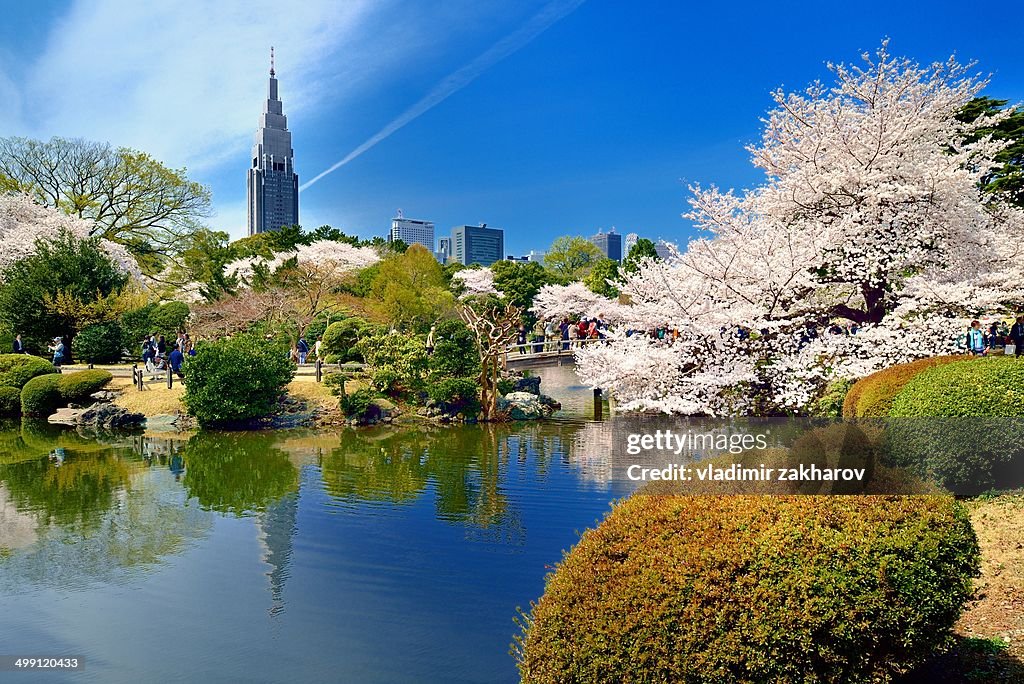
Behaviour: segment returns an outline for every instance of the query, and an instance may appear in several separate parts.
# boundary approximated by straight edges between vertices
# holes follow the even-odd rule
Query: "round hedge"
[[[843,402],[842,414],[843,418],[883,418],[888,415],[894,398],[913,377],[930,368],[972,358],[961,355],[947,355],[920,359],[907,363],[895,365],[862,378],[851,387]]]
[[[38,376],[48,374],[56,374],[57,370],[52,364],[42,358],[23,354],[0,354],[0,386],[22,388],[31,379]]]
[[[374,326],[363,318],[353,317],[329,324],[322,336],[322,353],[330,357],[334,357],[334,362],[357,361],[363,361],[363,357],[355,346],[360,339],[373,331]]]
[[[0,386],[0,417],[11,417],[20,415],[21,411],[20,396],[21,391],[18,388],[5,386]]]
[[[48,416],[61,406],[62,400],[59,384],[61,376],[57,374],[48,374],[34,377],[25,384],[21,391],[20,397],[22,414],[28,416]]]
[[[98,370],[87,370],[61,375],[58,384],[61,397],[66,403],[80,403],[89,399],[91,395],[106,386],[113,378],[110,372]]]
[[[887,435],[884,459],[893,465],[907,467],[959,494],[975,494],[994,487],[1002,489],[1024,485],[1024,360],[1004,356],[969,360],[930,369],[914,377],[894,399],[887,423]]]
[[[949,496],[635,496],[618,505],[597,528],[588,531],[548,578],[545,592],[524,621],[525,634],[514,645],[523,682],[881,682],[922,662],[946,642],[970,595],[979,566],[978,544],[963,506]]]

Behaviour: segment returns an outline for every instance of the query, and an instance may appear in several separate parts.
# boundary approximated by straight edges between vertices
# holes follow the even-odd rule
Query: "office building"
[[[614,227],[607,234],[600,231],[589,240],[598,247],[607,258],[620,262],[622,261],[622,236],[614,232]]]
[[[451,234],[452,252],[454,260],[465,265],[476,264],[487,266],[504,258],[504,249],[503,230],[495,228],[488,228],[485,223],[478,226],[470,226],[466,225],[454,227]]]
[[[626,234],[623,247],[623,258],[627,257],[632,248],[635,246],[639,239],[638,233],[633,232]]]
[[[389,243],[400,240],[409,245],[416,244],[422,245],[432,252],[434,251],[435,239],[435,227],[433,222],[424,220],[404,218],[400,209],[392,220],[388,239]]]
[[[452,239],[449,237],[443,237],[439,239],[438,250],[435,252],[435,256],[441,264],[446,264],[453,259],[452,246]]]
[[[670,250],[670,246],[678,248],[674,243],[670,243],[662,239],[658,239],[655,244],[655,249],[658,256],[663,260],[668,260],[672,257],[672,253]]]
[[[271,62],[267,98],[259,123],[252,152],[247,185],[248,204],[247,208],[248,234],[252,235],[299,223],[299,181],[293,165],[294,157],[291,136],[278,92],[278,84],[275,73],[273,49],[271,47]]]

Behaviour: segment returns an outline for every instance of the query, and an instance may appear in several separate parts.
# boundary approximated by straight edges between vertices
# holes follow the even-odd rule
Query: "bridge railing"
[[[571,357],[578,348],[597,343],[603,343],[608,341],[600,338],[569,340],[557,339],[530,341],[523,344],[513,344],[508,346],[505,351],[506,361],[567,357]]]

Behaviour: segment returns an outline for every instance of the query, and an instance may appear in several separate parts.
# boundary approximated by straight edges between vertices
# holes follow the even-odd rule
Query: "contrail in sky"
[[[300,186],[300,191],[307,189],[321,179],[355,159],[471,82],[496,63],[523,47],[556,22],[572,12],[586,0],[556,0],[547,5],[524,25],[499,41],[467,65],[447,76],[424,97],[378,132],[337,162]]]

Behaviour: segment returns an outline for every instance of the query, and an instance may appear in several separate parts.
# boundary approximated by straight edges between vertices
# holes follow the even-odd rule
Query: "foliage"
[[[583,281],[592,292],[610,299],[618,297],[619,289],[608,281],[617,281],[619,277],[619,263],[611,258],[603,258],[595,263]]]
[[[97,323],[86,326],[75,336],[72,347],[74,357],[88,363],[111,363],[120,361],[124,347],[123,343],[124,337],[120,325],[115,321],[103,323]]]
[[[361,317],[351,317],[332,324],[326,329],[323,335],[322,346],[324,353],[336,356],[338,361],[360,361],[364,360],[357,346],[358,341],[369,334],[376,332],[373,325]]]
[[[0,193],[27,193],[41,206],[56,208],[94,224],[93,235],[121,244],[143,261],[155,266],[166,256],[174,253],[177,241],[197,228],[197,220],[209,214],[211,196],[209,189],[187,178],[184,169],[169,169],[145,153],[123,148],[114,149],[109,144],[54,137],[46,142],[12,137],[0,139]]]
[[[640,238],[630,249],[623,262],[623,268],[626,273],[634,273],[638,271],[642,260],[647,259],[653,261],[661,260],[653,241],[646,238]]]
[[[461,320],[446,320],[438,323],[434,335],[434,350],[429,359],[429,368],[432,381],[448,378],[476,377],[480,371],[480,363],[476,348],[476,340],[473,331]]]
[[[20,396],[21,392],[17,387],[4,386],[0,386],[0,417],[10,417],[20,415],[21,410]]]
[[[365,415],[373,401],[377,397],[377,393],[369,389],[360,389],[353,392],[341,395],[339,402],[339,408],[346,417],[353,418],[357,418]]]
[[[911,362],[892,366],[867,376],[857,381],[846,396],[842,406],[842,417],[847,418],[883,418],[889,415],[893,401],[911,379],[919,373],[932,367],[965,360],[967,357],[960,355],[947,355],[945,356],[928,357]]]
[[[432,254],[423,245],[413,244],[405,253],[389,256],[380,263],[371,285],[367,303],[370,309],[381,322],[396,326],[410,326],[414,329],[424,329],[436,320],[450,314],[455,304],[442,268]]]
[[[534,299],[543,286],[558,283],[560,279],[545,269],[540,263],[531,261],[526,263],[505,260],[496,262],[488,269],[480,269],[484,271],[489,270],[493,273],[493,286],[502,295],[504,300],[524,311],[528,311],[533,305]]]
[[[636,496],[618,505],[596,529],[588,531],[547,580],[545,592],[524,623],[525,633],[515,644],[523,682],[604,681],[757,682],[881,682],[920,663],[950,639],[951,629],[972,594],[972,578],[979,573],[979,548],[964,507],[949,496],[842,497],[812,496]]]
[[[284,349],[272,342],[246,335],[240,335],[235,337],[197,346],[196,355],[187,359],[183,367],[185,382],[185,392],[182,400],[189,413],[195,417],[201,426],[230,426],[268,415],[294,375],[295,369]]]
[[[59,387],[60,374],[48,374],[34,377],[25,384],[21,391],[21,407],[23,415],[44,417],[48,416],[61,406],[62,398]]]
[[[36,348],[43,348],[48,341],[56,336],[63,336],[66,346],[78,331],[78,321],[72,316],[47,309],[47,301],[53,301],[60,295],[65,301],[71,300],[84,305],[119,293],[127,283],[128,277],[100,248],[98,239],[81,239],[66,231],[61,233],[51,242],[39,242],[36,246],[36,253],[9,266],[0,278],[7,283],[0,290],[0,319],[11,328],[23,334],[24,338]]]
[[[810,407],[809,414],[814,417],[835,418],[843,417],[844,401],[857,380],[851,379],[841,379],[830,382],[821,396]]]
[[[622,410],[653,410],[685,414],[786,413],[805,411],[830,380],[863,376],[890,365],[950,352],[954,336],[983,311],[993,315],[1011,312],[1024,302],[1024,264],[1019,257],[1019,235],[1024,233],[1024,210],[982,189],[1007,143],[974,135],[999,123],[990,116],[966,123],[955,117],[987,84],[954,60],[924,66],[890,55],[886,44],[859,65],[831,65],[834,82],[812,84],[805,92],[775,92],[776,107],[765,118],[763,138],[749,148],[754,164],[765,173],[759,186],[740,192],[694,186],[689,217],[701,233],[669,261],[642,261],[634,273],[622,273],[621,302],[599,297],[589,308],[603,312],[617,332],[606,345],[592,345],[577,351],[577,369],[585,383],[610,390]],[[550,285],[539,293],[534,308],[542,318],[557,316],[581,299],[577,291]],[[679,332],[668,345],[645,334],[626,336],[628,330],[647,332],[666,326]],[[829,333],[831,325],[860,327],[856,334]]]
[[[102,370],[94,369],[59,375],[57,386],[63,403],[82,403],[87,401],[91,395],[106,386],[114,378],[110,372]]]
[[[1024,417],[1024,361],[1011,357],[996,357],[964,360],[960,357],[960,362],[934,367],[911,378],[893,401],[889,415],[893,417]]]
[[[480,388],[476,377],[446,377],[432,381],[427,388],[428,396],[437,403],[444,413],[454,414],[461,413],[464,415],[474,417],[481,411]]]
[[[1010,110],[1005,109],[1008,101],[984,97],[976,97],[964,106],[956,118],[965,123],[974,123],[980,118],[990,119],[997,118],[997,123],[984,126],[972,132],[968,139],[975,142],[986,136],[992,136],[995,140],[1005,142],[1006,146],[997,153],[994,158],[1000,165],[989,172],[981,181],[985,191],[996,195],[1008,202],[1024,207],[1024,110],[1017,108]]]
[[[566,281],[580,280],[588,274],[590,270],[604,255],[596,245],[582,237],[574,236],[561,236],[554,241],[544,256],[544,266],[559,277]]]
[[[35,377],[48,374],[57,374],[57,369],[48,361],[38,357],[22,354],[0,354],[0,386],[14,387],[20,389],[30,380]]]
[[[515,380],[504,378],[498,381],[497,386],[498,395],[503,396],[515,390]]]
[[[190,313],[190,309],[188,305],[182,302],[174,301],[160,303],[150,314],[150,328],[158,334],[162,334],[168,339],[174,339],[177,333],[186,329],[185,325]]]
[[[380,333],[361,338],[355,348],[365,359],[371,370],[373,387],[379,391],[392,396],[397,396],[420,389],[427,367],[428,359],[424,343],[420,338],[396,333]]]
[[[1018,359],[994,357],[968,360],[932,367],[911,378],[892,402],[887,428],[885,458],[894,465],[907,467],[959,494],[976,494],[993,487],[1008,488],[1024,485],[1024,452],[1020,449],[1024,441],[1024,363]]]

